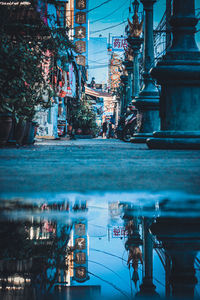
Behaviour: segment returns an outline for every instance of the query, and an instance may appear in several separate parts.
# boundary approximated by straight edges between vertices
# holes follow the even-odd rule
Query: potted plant
[[[35,114],[36,106],[40,104],[45,107],[50,106],[51,91],[48,78],[44,73],[44,64],[46,59],[50,59],[45,56],[46,47],[40,42],[33,40],[27,43],[27,39],[22,39],[15,37],[15,40],[10,36],[3,32],[0,38],[1,45],[0,50],[0,128],[0,144],[6,145],[12,126],[12,135],[11,140],[16,142],[17,145],[19,145],[33,142],[28,137],[30,133],[33,137],[34,127],[33,121]],[[46,102],[43,101],[43,96],[44,92],[48,94]]]
[[[0,100],[0,146],[4,146],[7,142],[11,131],[12,125],[12,110],[9,106],[6,99],[5,98]]]
[[[73,124],[73,128],[75,128],[76,134],[80,135],[81,134],[86,136],[90,135],[95,136],[97,131],[96,116],[94,112],[93,112],[90,106],[86,101],[82,100],[78,104],[78,105],[74,107],[72,107],[71,114],[71,119]]]
[[[15,64],[17,52],[16,54],[16,49],[14,49],[14,45],[11,45],[10,40],[6,34],[2,34],[0,40],[1,44],[0,51],[0,145],[4,146],[7,142],[12,128],[14,114],[15,108],[15,104],[18,99],[18,94],[16,90],[15,93],[13,87],[18,87],[19,80],[18,77],[18,73],[17,68]]]

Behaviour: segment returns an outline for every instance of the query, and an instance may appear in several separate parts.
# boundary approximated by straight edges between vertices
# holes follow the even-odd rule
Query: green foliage
[[[32,250],[31,251],[32,244],[33,246],[32,241],[28,239],[28,234],[26,224],[22,222],[6,221],[1,221],[0,226],[0,240],[1,244],[0,251],[0,255],[1,259],[16,259],[20,260],[21,259],[25,259],[29,257]]]
[[[34,116],[36,104],[42,104],[42,95],[44,91],[50,89],[48,82],[45,77],[42,65],[47,59],[43,51],[37,44],[35,41],[30,41],[28,44],[26,40],[20,39],[13,39],[3,32],[0,39],[1,44],[0,55],[0,112],[10,112],[15,114],[16,118],[22,118],[32,120]]]
[[[78,128],[82,129],[84,135],[89,133],[95,135],[98,130],[98,127],[96,123],[96,116],[95,112],[91,109],[91,107],[88,102],[83,99],[83,100],[80,101],[76,106],[72,107],[71,115],[73,128],[78,129]]]
[[[18,6],[14,5],[10,5],[6,7],[2,7],[0,14],[0,41],[1,45],[0,50],[0,113],[12,113],[17,119],[23,119],[32,120],[36,112],[36,106],[40,105],[43,109],[51,106],[51,98],[55,93],[51,81],[51,73],[45,72],[44,68],[45,64],[53,74],[57,58],[61,59],[65,64],[65,60],[61,52],[73,47],[66,34],[66,29],[62,28],[53,28],[51,29],[38,18],[30,20],[30,23],[14,16],[20,15],[20,9],[16,10]],[[34,10],[34,1],[31,0],[33,12]]]

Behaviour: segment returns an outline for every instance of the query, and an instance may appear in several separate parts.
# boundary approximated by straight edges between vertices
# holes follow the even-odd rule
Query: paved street
[[[25,147],[18,149],[0,149],[0,190],[5,193],[9,192],[13,193],[20,192],[59,192],[74,191],[78,192],[95,191],[152,191],[156,192],[161,191],[177,190],[196,194],[200,193],[200,151],[172,151],[148,150],[145,145],[135,145],[117,140],[109,140],[96,139],[92,140],[60,141],[47,141],[38,143],[31,147]]]

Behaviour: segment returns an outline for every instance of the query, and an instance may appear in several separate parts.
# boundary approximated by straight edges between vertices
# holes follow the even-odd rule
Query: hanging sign
[[[79,39],[83,39],[86,38],[86,28],[82,26],[77,26],[75,29],[75,38]]]
[[[86,13],[84,12],[76,12],[75,19],[75,23],[80,24],[86,24]]]
[[[86,52],[86,42],[84,41],[77,41],[75,42],[76,50],[78,53],[82,53]]]
[[[112,51],[123,51],[128,48],[128,46],[127,41],[125,37],[112,37]]]
[[[112,229],[112,237],[115,238],[123,238],[128,236],[128,231],[124,228],[126,227],[120,226],[114,226]]]
[[[76,55],[76,61],[78,65],[80,65],[85,66],[86,64],[86,57],[82,55],[78,55],[77,57]]]
[[[86,9],[86,0],[76,0],[76,9],[77,9],[81,10]]]

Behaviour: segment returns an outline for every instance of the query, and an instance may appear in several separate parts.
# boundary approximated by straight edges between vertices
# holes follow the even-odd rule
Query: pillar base
[[[140,286],[140,290],[136,295],[136,297],[140,298],[144,298],[146,299],[150,297],[151,299],[151,297],[155,298],[159,297],[159,294],[154,290],[156,290],[156,286],[149,280],[146,280],[144,277],[143,282]]]
[[[145,88],[140,92],[139,97],[136,97],[133,101],[133,103],[138,110],[137,122],[138,132],[139,133],[134,134],[132,139],[131,140],[132,143],[146,143],[147,138],[153,137],[153,132],[157,130],[159,130],[160,126],[159,117],[159,97],[158,92],[154,86],[150,83],[146,86],[146,90]]]
[[[132,138],[130,140],[131,143],[146,143],[146,142],[148,138],[152,138],[153,137],[153,133],[137,133],[135,134],[134,134]]]
[[[161,149],[182,150],[200,150],[200,131],[170,131],[157,131],[159,132],[154,132],[153,137],[154,138],[148,138],[147,140],[147,144],[150,149]]]

